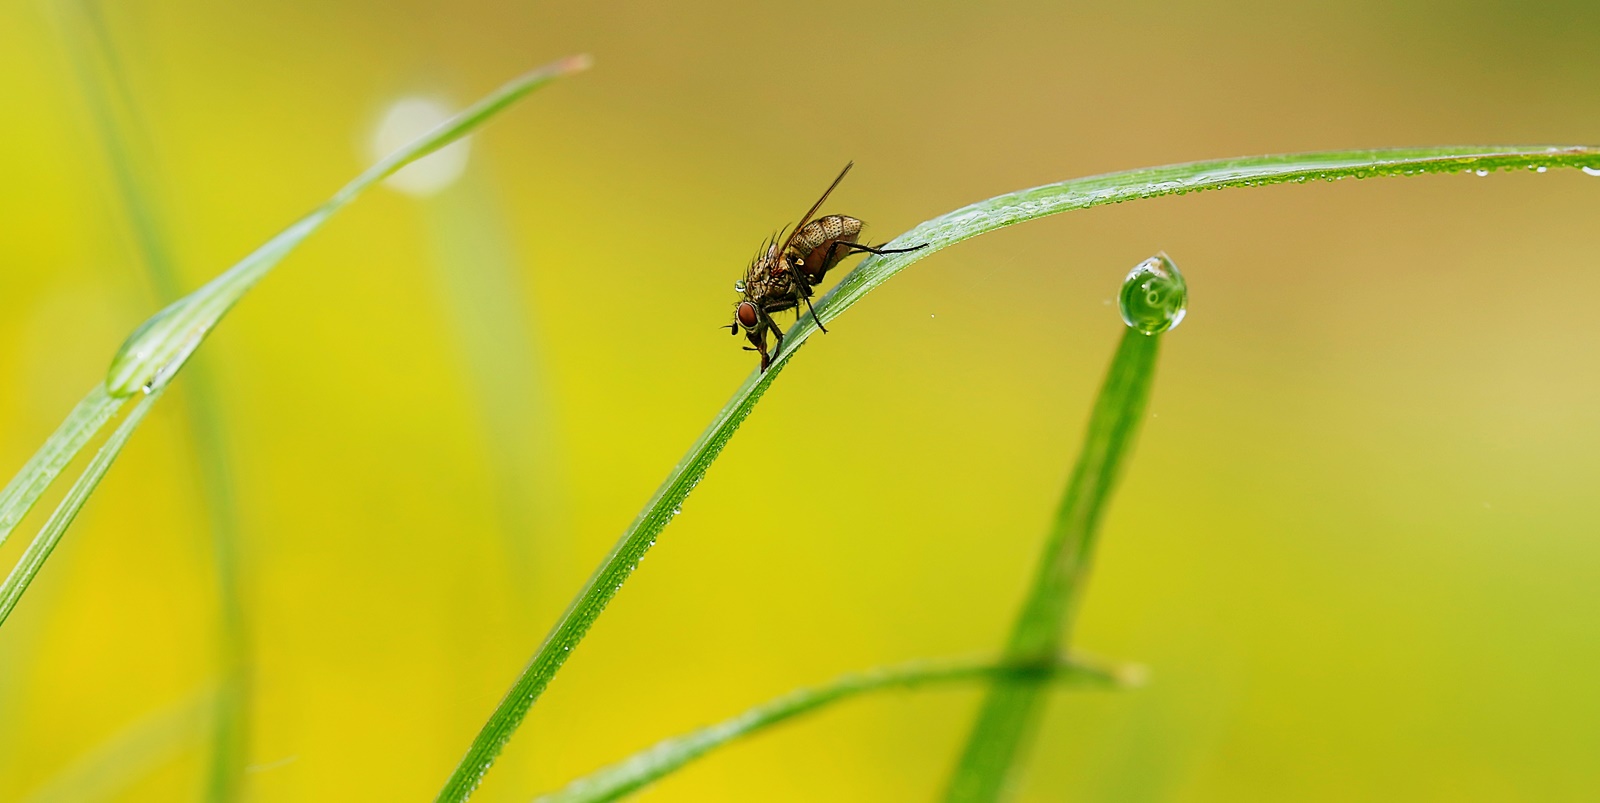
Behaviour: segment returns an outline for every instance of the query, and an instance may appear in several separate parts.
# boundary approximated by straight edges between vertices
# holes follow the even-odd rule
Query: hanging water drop
[[[1543,173],[1547,172],[1548,168],[1546,166],[1540,165],[1535,168],[1536,173]]]
[[[1159,334],[1177,326],[1186,314],[1187,292],[1185,281],[1175,265],[1165,253],[1160,253],[1135,266],[1125,279],[1120,293],[1119,304],[1121,315],[1127,325],[1147,335]]]
[[[1476,176],[1483,177],[1487,176],[1490,172],[1486,169],[1478,169],[1473,171]]]

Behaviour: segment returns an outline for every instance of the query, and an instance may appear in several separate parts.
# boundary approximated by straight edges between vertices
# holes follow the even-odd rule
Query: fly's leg
[[[765,340],[764,335],[765,330],[769,329],[775,337],[775,343],[772,354],[774,358],[782,352],[784,332],[778,326],[768,313],[764,310],[759,310],[764,328],[758,326],[758,331],[763,332],[762,340],[764,345]],[[765,370],[766,364],[764,361],[763,370]]]
[[[821,332],[825,335],[828,331],[818,317],[811,302],[812,288],[804,271],[791,265],[789,272],[791,273],[796,292],[804,302],[816,325]]]
[[[837,240],[831,245],[825,259],[822,264],[827,265],[834,257],[835,249],[842,248],[852,249],[858,252],[864,252],[879,255],[888,255],[912,252],[927,247],[929,243],[925,243],[913,247],[897,249],[883,249],[859,243]]]
[[[771,360],[767,347],[764,328],[759,326],[754,330],[747,333],[747,338],[754,348],[745,346],[745,350],[759,352],[761,359],[760,371],[765,372],[770,364]]]

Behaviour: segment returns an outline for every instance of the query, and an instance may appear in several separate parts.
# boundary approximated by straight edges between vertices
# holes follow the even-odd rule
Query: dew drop
[[[1186,314],[1187,292],[1185,281],[1174,263],[1162,252],[1142,262],[1130,271],[1123,283],[1119,300],[1121,316],[1127,325],[1147,335],[1159,334],[1177,326]]]
[[[1473,171],[1475,176],[1483,177],[1488,175],[1489,171],[1485,169],[1478,169]]]
[[[680,515],[682,511],[681,510],[681,504],[672,506],[671,514],[674,516]]]
[[[1547,172],[1548,168],[1546,166],[1540,165],[1535,168],[1536,173],[1543,173]]]
[[[1596,168],[1588,166],[1584,166],[1580,169],[1586,174],[1592,176],[1600,176],[1600,168]]]

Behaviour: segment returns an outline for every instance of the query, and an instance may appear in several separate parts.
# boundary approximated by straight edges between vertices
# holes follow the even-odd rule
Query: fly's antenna
[[[813,205],[784,240],[779,252],[781,254],[787,251],[793,240],[804,227],[810,222],[812,217],[826,200],[832,192],[840,183],[853,166],[852,160],[843,169],[829,187]]]

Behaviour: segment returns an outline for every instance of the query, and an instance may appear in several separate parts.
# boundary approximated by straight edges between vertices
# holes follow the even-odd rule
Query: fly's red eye
[[[753,303],[746,301],[739,304],[736,311],[736,316],[737,320],[741,326],[747,329],[753,329],[756,325],[758,321],[757,309]]]

